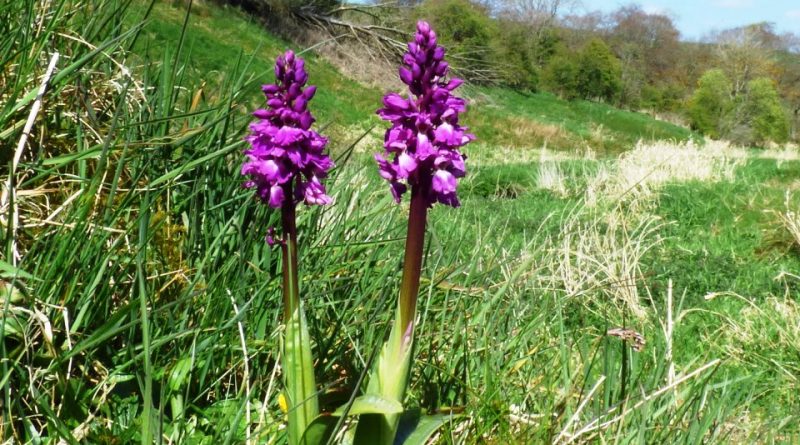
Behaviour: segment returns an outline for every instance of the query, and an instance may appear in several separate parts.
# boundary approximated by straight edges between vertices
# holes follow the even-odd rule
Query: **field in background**
[[[607,105],[584,101],[567,102],[547,93],[525,94],[502,88],[468,88],[464,92],[474,105],[468,111],[465,122],[480,135],[483,143],[493,146],[512,146],[520,148],[537,148],[545,144],[556,150],[590,149],[604,153],[617,153],[631,147],[638,139],[653,140],[667,139],[686,140],[693,136],[688,130],[672,124],[656,120],[645,114],[624,111]],[[248,81],[245,90],[249,108],[264,105],[259,85],[270,81],[275,57],[287,48],[303,50],[273,36],[253,19],[229,7],[217,7],[207,3],[193,5],[186,32],[182,33],[186,9],[159,3],[152,11],[150,21],[136,47],[136,53],[147,55],[156,60],[162,58],[164,50],[173,51],[183,35],[185,42],[181,55],[186,67],[182,74],[196,84],[203,85],[203,97],[213,98],[220,80],[239,63]],[[311,53],[307,53],[311,83],[320,86],[312,107],[321,124],[330,126],[335,141],[344,144],[381,121],[374,114],[385,91],[360,84],[343,76],[334,66]],[[135,3],[128,23],[133,24],[146,11],[143,5]],[[372,137],[382,138],[382,131],[376,129]],[[365,56],[361,63],[370,64],[369,58]]]
[[[798,438],[800,378],[800,218],[800,154],[795,150],[758,151],[696,141],[679,127],[602,105],[472,87],[469,120],[481,141],[470,148],[469,175],[461,185],[462,209],[434,209],[422,289],[420,339],[410,402],[430,411],[466,413],[438,438],[440,443],[710,442],[715,443],[786,442]],[[2,146],[15,147],[30,106],[23,106],[25,93],[34,89],[54,48],[64,55],[36,128],[34,148],[15,172],[16,200],[2,209],[2,347],[0,436],[20,441],[136,443],[145,429],[158,433],[165,443],[243,443],[249,430],[254,443],[280,443],[283,417],[278,401],[280,375],[276,363],[280,314],[276,257],[262,239],[277,216],[258,205],[240,185],[241,139],[275,56],[286,45],[237,12],[198,5],[184,28],[185,10],[158,4],[139,38],[131,28],[148,8],[138,3],[123,16],[112,1],[87,14],[70,14],[70,1],[51,4],[49,30],[0,37],[0,58],[12,57],[17,46],[32,56],[5,69],[0,133]],[[303,288],[320,365],[324,406],[332,408],[346,400],[384,334],[391,297],[396,294],[405,209],[394,204],[372,165],[371,153],[379,149],[380,127],[369,133],[382,92],[342,78],[332,65],[309,54],[312,81],[321,87],[311,106],[333,135],[333,150],[339,166],[331,180],[335,206],[301,210]],[[641,352],[634,351],[635,335],[624,341],[607,332],[620,326],[637,332],[646,342]],[[35,1],[0,8],[1,19],[37,9]],[[18,208],[20,222],[11,228],[11,206]],[[64,36],[74,34],[90,39],[89,45]]]

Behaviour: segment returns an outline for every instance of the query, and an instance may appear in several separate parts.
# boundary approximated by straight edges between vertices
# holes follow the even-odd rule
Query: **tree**
[[[548,90],[557,94],[561,97],[570,100],[579,97],[577,85],[578,65],[573,54],[569,54],[562,46],[549,61],[543,70],[542,75],[542,84]]]
[[[496,0],[492,2],[498,16],[503,18],[524,24],[531,34],[530,35],[535,42],[539,42],[546,38],[546,34],[555,27],[558,15],[564,10],[573,8],[576,4],[576,0]]]
[[[722,119],[732,108],[732,83],[721,69],[712,69],[703,74],[698,82],[698,86],[689,103],[689,117],[692,128],[712,138],[718,138],[722,136]]]
[[[523,90],[533,91],[537,89],[539,81],[539,67],[536,61],[536,48],[529,36],[528,28],[522,23],[510,20],[499,19],[498,35],[493,44],[492,53],[497,60],[496,64],[500,69],[504,83]]]
[[[783,45],[782,50],[778,53],[775,76],[778,81],[778,91],[788,107],[791,115],[790,133],[790,137],[795,140],[799,139],[798,128],[800,125],[800,37],[789,33],[782,35]]]
[[[628,5],[620,8],[611,15],[613,24],[608,39],[616,55],[620,58],[622,71],[622,81],[621,102],[634,107],[638,106],[645,86],[653,86],[656,80],[661,83],[667,83],[674,77],[680,51],[679,34],[670,17],[664,14],[646,13],[640,5]]]
[[[596,38],[589,41],[578,56],[577,68],[576,85],[578,95],[585,99],[599,99],[609,101],[616,99],[621,89],[621,66],[619,60],[602,40]]]
[[[498,47],[496,52],[507,67],[505,71],[518,81],[511,83],[527,89],[534,89],[538,81],[539,72],[553,55],[559,38],[556,26],[559,13],[574,6],[576,0],[496,0],[490,2],[494,15],[497,19],[499,26]]]
[[[771,68],[771,59],[774,52],[780,44],[780,39],[774,32],[774,24],[764,22],[726,30],[716,34],[713,39],[717,42],[717,50],[719,61],[719,66],[724,70],[732,82],[734,95],[738,95],[744,92],[749,82],[755,78],[767,76]]]
[[[782,105],[773,81],[768,78],[761,77],[748,82],[746,95],[741,106],[743,110],[740,114],[745,122],[749,123],[750,133],[746,143],[759,144],[767,141],[771,141],[779,143],[786,142],[789,132],[787,115]]]

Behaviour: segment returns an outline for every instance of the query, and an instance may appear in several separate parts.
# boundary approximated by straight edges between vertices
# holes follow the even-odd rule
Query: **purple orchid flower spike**
[[[302,201],[308,204],[324,205],[332,202],[320,180],[325,177],[334,164],[323,152],[328,140],[310,128],[315,119],[306,107],[316,92],[316,86],[305,86],[308,76],[304,68],[304,61],[289,50],[284,55],[278,57],[275,67],[276,83],[264,85],[262,89],[266,97],[267,108],[257,110],[252,114],[260,120],[250,125],[251,134],[244,139],[251,145],[244,153],[248,160],[242,165],[241,173],[249,178],[243,186],[256,189],[256,194],[273,208],[280,208],[287,202],[296,203]]]
[[[445,80],[450,68],[444,59],[445,49],[437,44],[436,34],[427,22],[419,21],[414,41],[408,44],[408,51],[403,58],[403,64],[399,69],[399,77],[408,87],[410,95],[407,99],[396,93],[387,94],[383,100],[384,107],[377,112],[380,117],[392,123],[385,135],[385,153],[375,155],[382,177],[390,183],[392,192],[398,203],[408,188],[421,188],[428,208],[437,202],[456,207],[460,205],[456,192],[458,179],[465,175],[465,157],[458,149],[476,138],[458,123],[459,115],[466,110],[466,102],[451,93],[464,82],[456,78]]]
[[[384,153],[375,155],[381,177],[389,182],[394,199],[399,203],[404,193],[410,190],[411,198],[405,249],[403,272],[394,325],[371,374],[367,392],[402,405],[405,396],[412,359],[417,300],[419,292],[427,212],[436,202],[455,207],[460,205],[457,195],[458,178],[465,177],[465,157],[459,149],[476,138],[458,123],[459,115],[466,110],[466,102],[451,93],[464,82],[459,79],[446,80],[450,66],[444,61],[445,49],[437,44],[436,34],[426,22],[420,21],[413,41],[408,44],[408,51],[399,70],[400,79],[407,85],[410,94],[406,97],[393,93],[386,95],[378,115],[392,124],[385,134]],[[394,443],[399,421],[398,414],[386,414],[378,416],[361,417],[356,433],[356,443],[361,438],[369,443],[389,445]]]
[[[282,261],[284,317],[283,350],[281,355],[285,384],[284,395],[289,405],[287,428],[288,442],[292,445],[304,443],[303,434],[308,426],[319,413],[319,406],[313,366],[311,343],[299,293],[296,206],[301,201],[309,205],[324,205],[332,203],[321,180],[326,177],[334,162],[323,152],[328,140],[310,128],[315,119],[306,107],[317,91],[315,86],[305,86],[308,79],[303,60],[290,51],[277,58],[275,69],[276,83],[262,86],[268,108],[256,110],[253,114],[258,120],[250,125],[251,132],[245,139],[251,146],[243,152],[247,158],[241,169],[241,174],[248,177],[244,187],[255,188],[258,197],[271,207],[281,209],[282,237],[277,237],[273,228],[268,229],[266,241],[269,245],[281,245]]]

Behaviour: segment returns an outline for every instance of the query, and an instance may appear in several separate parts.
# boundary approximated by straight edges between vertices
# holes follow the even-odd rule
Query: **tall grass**
[[[136,23],[147,20],[151,5],[119,0],[93,2],[25,0],[0,4],[0,96],[0,138],[3,179],[10,200],[2,210],[0,278],[0,438],[13,443],[283,443],[285,418],[279,403],[280,262],[262,238],[279,216],[257,204],[241,187],[238,172],[251,92],[268,79],[250,77],[253,52],[238,53],[208,95],[192,68],[192,53],[187,48],[188,11],[174,41],[152,40]],[[453,416],[453,422],[433,439],[439,443],[738,442],[787,440],[798,416],[782,413],[771,418],[750,410],[765,394],[763,381],[740,370],[765,369],[791,382],[797,360],[785,352],[796,346],[796,303],[776,299],[760,312],[754,308],[751,332],[766,332],[759,323],[775,320],[776,336],[753,337],[741,344],[734,318],[724,325],[725,348],[694,351],[687,360],[680,342],[694,333],[689,323],[697,311],[683,294],[674,298],[641,270],[649,255],[662,252],[659,221],[654,218],[609,219],[601,199],[596,208],[557,212],[534,223],[514,222],[498,214],[488,215],[482,200],[508,200],[522,213],[528,187],[537,184],[524,167],[506,167],[482,185],[479,172],[461,210],[434,209],[420,296],[417,363],[408,396],[419,409]],[[386,334],[401,266],[395,254],[403,244],[403,214],[354,144],[372,137],[358,132],[331,148],[339,166],[328,183],[336,202],[328,208],[301,208],[298,223],[304,234],[300,268],[320,382],[334,382],[319,389],[322,408],[331,411],[365,388],[363,377]],[[53,52],[62,54],[14,174],[11,158]],[[607,331],[619,327],[635,330],[647,340],[642,353]],[[739,343],[750,352],[765,341],[769,354],[750,356],[732,348]],[[789,408],[798,402],[783,386],[775,388]],[[514,193],[481,195],[483,188],[501,187]],[[734,367],[719,358],[744,357]]]

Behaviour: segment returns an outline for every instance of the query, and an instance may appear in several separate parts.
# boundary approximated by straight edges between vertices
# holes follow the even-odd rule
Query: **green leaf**
[[[0,320],[0,324],[2,324],[3,333],[3,337],[14,337],[20,339],[24,338],[23,332],[25,328],[21,323],[16,317],[8,317],[4,320]]]
[[[7,262],[0,259],[0,277],[6,278],[21,277],[19,278],[32,279],[33,276],[18,268]]]
[[[311,351],[311,340],[299,297],[291,297],[296,301],[295,308],[287,321],[284,336],[283,368],[285,375],[286,395],[288,407],[288,423],[289,443],[293,445],[301,438],[311,421],[319,416],[317,392],[314,377],[313,359]]]
[[[2,283],[0,281],[0,307],[9,302],[13,304],[17,304],[23,301],[24,297],[22,293],[9,283],[8,282]]]
[[[306,445],[317,445],[327,443],[330,437],[334,432],[336,427],[337,419],[329,414],[323,414],[316,417],[309,425],[303,433],[300,443]]]
[[[409,417],[404,416],[401,420],[397,435],[395,441],[395,445],[425,445],[429,441],[436,431],[440,429],[446,422],[451,421],[458,416],[440,414],[419,416],[419,412],[417,411],[415,420],[415,414],[412,410]]]
[[[348,416],[352,416],[364,414],[399,414],[403,412],[402,404],[399,401],[374,394],[367,394],[356,398],[350,406],[345,405],[337,409],[332,415],[338,417],[344,415],[346,411]]]
[[[185,357],[178,361],[178,362],[173,369],[168,379],[168,384],[171,391],[179,391],[182,387],[192,369],[193,359],[192,357]]]

